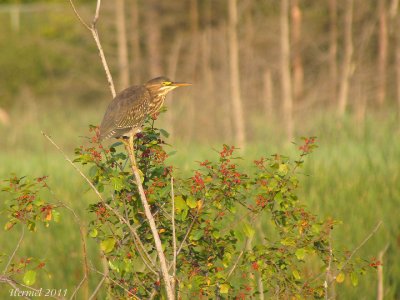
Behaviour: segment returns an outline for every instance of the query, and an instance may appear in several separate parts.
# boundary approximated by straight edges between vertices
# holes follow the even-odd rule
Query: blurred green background
[[[334,232],[334,248],[355,249],[381,219],[384,224],[358,253],[370,260],[389,245],[383,257],[384,299],[400,299],[400,220],[399,216],[400,194],[400,13],[397,1],[349,0],[326,1],[290,0],[287,12],[289,51],[288,61],[291,90],[289,94],[293,109],[289,112],[284,104],[287,99],[282,57],[282,7],[278,1],[247,0],[238,2],[238,23],[234,28],[238,43],[238,58],[240,94],[245,132],[244,155],[249,165],[254,159],[277,152],[293,156],[297,147],[291,143],[301,136],[317,135],[319,147],[307,160],[303,171],[301,197],[315,214],[344,221]],[[22,1],[0,1],[0,178],[8,178],[11,174],[35,176],[50,175],[49,183],[58,198],[72,206],[83,220],[88,220],[87,205],[96,199],[83,180],[41,134],[44,130],[72,157],[74,148],[85,143],[89,124],[98,125],[111,97],[96,47],[89,32],[78,21],[67,1]],[[167,99],[168,111],[157,120],[157,126],[165,128],[172,134],[168,141],[177,152],[168,159],[178,167],[181,176],[189,176],[199,161],[215,157],[213,149],[218,149],[222,143],[237,144],[237,119],[232,101],[235,78],[231,77],[232,61],[231,26],[227,1],[198,0],[178,1],[130,0],[125,3],[122,16],[118,8],[121,1],[103,1],[98,28],[103,47],[118,91],[130,84],[139,84],[153,77],[165,74],[176,80],[192,82],[194,86],[173,92]],[[82,257],[78,227],[69,214],[64,211],[61,223],[27,234],[17,256],[34,256],[46,259],[48,273],[39,278],[40,286],[73,290],[82,277]],[[376,299],[378,281],[376,272],[369,272],[355,289],[348,280],[337,288],[338,299]],[[0,235],[1,252],[9,254],[13,251],[19,236],[18,228]],[[75,1],[85,21],[91,22],[96,1]],[[89,239],[89,249],[94,265],[102,265],[95,258],[99,248]],[[7,299],[9,287],[0,284],[0,299]],[[349,22],[353,49],[349,58],[347,32]],[[95,287],[100,277],[93,274],[90,281],[91,290]],[[121,17],[124,22],[126,43],[120,29]],[[340,110],[340,101],[345,101],[345,111]],[[1,204],[6,195],[0,194]],[[293,130],[287,127],[291,121]]]

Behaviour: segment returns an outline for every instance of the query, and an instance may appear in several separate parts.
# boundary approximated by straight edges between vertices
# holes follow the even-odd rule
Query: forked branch
[[[90,26],[84,20],[79,13],[73,1],[74,0],[69,0],[72,8],[75,14],[82,25],[91,32],[92,35],[98,49],[99,53],[107,78],[110,90],[114,99],[115,95],[116,97],[116,93],[115,88],[110,70],[107,63],[103,49],[101,45],[96,25],[98,21],[101,5],[101,0],[97,0],[96,9],[94,17],[92,22]]]

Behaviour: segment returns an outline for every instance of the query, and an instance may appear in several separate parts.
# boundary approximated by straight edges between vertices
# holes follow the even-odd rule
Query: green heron
[[[133,86],[126,89],[119,93],[109,104],[100,126],[100,140],[112,138],[121,138],[133,136],[139,131],[147,115],[154,115],[159,111],[163,104],[167,93],[178,87],[191,85],[192,84],[181,82],[173,82],[165,77],[157,77],[140,86]]]

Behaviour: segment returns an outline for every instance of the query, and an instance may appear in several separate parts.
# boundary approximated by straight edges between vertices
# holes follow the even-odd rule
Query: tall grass
[[[300,196],[311,208],[314,213],[323,217],[332,217],[344,222],[334,232],[333,246],[352,250],[363,240],[379,220],[383,220],[383,226],[360,251],[360,255],[370,259],[389,244],[389,248],[385,255],[384,268],[386,299],[397,299],[400,295],[400,263],[398,239],[400,232],[400,220],[397,215],[400,201],[400,135],[397,121],[394,115],[381,116],[377,114],[366,119],[364,125],[357,125],[351,118],[340,124],[325,116],[311,122],[302,122],[297,135],[315,135],[319,137],[319,149],[308,158],[302,171]],[[48,110],[39,116],[26,113],[22,119],[16,111],[11,120],[21,120],[10,127],[0,127],[0,178],[7,178],[11,173],[33,176],[50,175],[49,184],[59,199],[73,207],[83,220],[91,218],[86,210],[89,203],[95,201],[95,197],[83,180],[46,141],[41,135],[40,130],[45,130],[72,156],[73,148],[86,141],[78,136],[87,134],[88,123],[98,123],[98,113],[93,109],[67,110]],[[68,289],[70,294],[82,277],[82,257],[78,227],[70,215],[64,212],[60,223],[47,228],[41,228],[35,233],[28,233],[17,256],[34,256],[46,259],[48,274],[38,279],[41,287]],[[293,157],[296,152],[296,146],[286,142],[279,134],[279,126],[269,128],[255,119],[252,142],[243,154],[247,157],[243,167],[249,167],[254,158],[279,152]],[[179,141],[175,136],[176,142],[170,149],[178,152],[168,159],[184,177],[197,167],[196,161],[217,157],[211,149],[218,149],[223,140],[211,143],[187,142]],[[375,297],[377,280],[375,271],[361,279],[359,287],[353,288],[346,282],[336,288],[341,299],[370,299]],[[3,232],[0,236],[0,252],[11,253],[20,233],[16,228],[10,232]],[[100,265],[95,258],[98,253],[97,245],[89,239],[89,257],[93,257],[93,264]],[[8,289],[0,285],[0,299],[7,299]],[[99,279],[98,275],[92,274],[90,283],[92,290]],[[6,195],[0,194],[0,200]]]

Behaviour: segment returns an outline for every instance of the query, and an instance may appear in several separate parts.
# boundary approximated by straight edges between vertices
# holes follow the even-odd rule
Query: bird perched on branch
[[[100,140],[112,138],[118,138],[129,137],[139,132],[147,115],[154,115],[159,111],[163,104],[167,93],[178,87],[191,85],[192,84],[181,82],[174,82],[165,77],[157,77],[140,86],[133,86],[126,89],[119,93],[109,104],[100,126]]]

